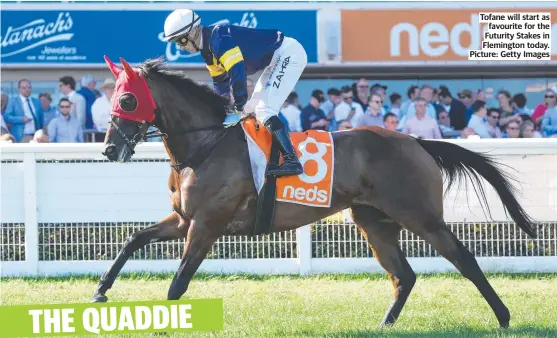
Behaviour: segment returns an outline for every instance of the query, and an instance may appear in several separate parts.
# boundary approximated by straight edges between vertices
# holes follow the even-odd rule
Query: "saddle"
[[[283,161],[279,146],[263,124],[258,121],[252,114],[241,119],[240,123],[245,133],[248,147],[252,172],[254,181],[258,195],[256,218],[252,235],[272,234],[276,201],[299,204],[315,207],[330,207],[332,188],[332,181],[334,169],[334,148],[331,133],[319,130],[309,130],[305,132],[298,132],[290,133],[291,140],[301,164],[304,168],[304,172],[299,175],[279,177],[267,174],[267,167],[280,165]]]

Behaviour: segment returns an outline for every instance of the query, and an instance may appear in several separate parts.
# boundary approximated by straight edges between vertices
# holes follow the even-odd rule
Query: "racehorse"
[[[245,133],[239,124],[226,128],[222,126],[230,101],[216,94],[209,86],[196,83],[180,71],[167,68],[161,59],[148,60],[133,68],[121,57],[122,68],[105,57],[106,62],[117,80],[113,100],[111,123],[106,134],[103,154],[111,161],[127,162],[132,158],[136,144],[149,135],[147,122],[151,122],[161,132],[171,166],[168,187],[173,212],[165,218],[128,238],[114,262],[102,276],[93,296],[94,302],[107,302],[106,291],[111,288],[120,270],[134,251],[149,243],[187,238],[181,261],[169,288],[167,299],[178,300],[186,291],[190,282],[206,255],[218,238],[224,235],[250,235],[254,227],[258,194],[254,185]],[[462,178],[470,177],[478,195],[487,204],[481,177],[493,186],[508,213],[520,228],[532,238],[536,237],[533,221],[515,198],[515,189],[510,182],[512,177],[499,168],[499,164],[487,155],[470,151],[453,143],[421,139],[375,126],[331,133],[334,144],[334,172],[331,204],[329,208],[319,208],[298,204],[277,202],[273,226],[273,232],[289,231],[314,222],[350,207],[353,219],[366,239],[380,265],[387,271],[394,289],[394,299],[387,310],[381,326],[395,323],[416,281],[416,276],[398,244],[398,236],[402,227],[420,236],[474,284],[495,313],[501,327],[509,327],[510,312],[487,280],[474,257],[449,229],[443,218],[443,186],[445,177],[449,188]]]

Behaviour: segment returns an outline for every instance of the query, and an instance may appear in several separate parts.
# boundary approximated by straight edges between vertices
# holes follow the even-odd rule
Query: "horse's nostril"
[[[104,151],[103,155],[108,156],[113,155],[115,153],[116,147],[113,145],[108,145],[105,149],[105,153]]]

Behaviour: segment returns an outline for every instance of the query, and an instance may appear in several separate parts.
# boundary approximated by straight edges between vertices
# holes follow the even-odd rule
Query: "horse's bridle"
[[[126,145],[130,150],[132,155],[135,154],[134,147],[150,138],[161,137],[167,138],[169,134],[186,134],[201,131],[217,129],[226,129],[236,125],[249,118],[255,116],[252,114],[246,114],[238,121],[227,126],[222,125],[222,124],[204,127],[187,129],[186,130],[174,131],[168,133],[164,133],[157,129],[152,131],[142,132],[141,131],[144,127],[155,126],[155,125],[146,121],[137,124],[137,131],[130,139],[123,130],[119,127],[117,123],[113,120],[114,116],[112,115],[109,122],[116,130],[126,143]],[[179,163],[170,166],[175,167],[181,167],[184,163]],[[157,114],[158,109],[154,110]],[[185,161],[186,164],[188,161]],[[224,137],[223,133],[222,137]]]
[[[114,121],[112,116],[109,122],[116,130],[126,143],[126,145],[130,150],[132,155],[136,153],[134,150],[135,146],[146,140],[150,138],[159,137],[166,137],[169,135],[162,133],[158,130],[145,132],[140,132],[144,127],[152,125],[152,124],[145,121],[138,123],[137,127],[137,131],[130,139],[122,129]]]

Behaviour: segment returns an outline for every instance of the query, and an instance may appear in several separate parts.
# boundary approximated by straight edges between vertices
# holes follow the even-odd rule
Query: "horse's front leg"
[[[208,252],[221,234],[213,229],[208,228],[204,222],[192,220],[189,229],[182,259],[179,267],[174,277],[168,292],[168,300],[178,300],[186,291],[192,278],[206,256]]]
[[[93,297],[93,302],[106,302],[108,299],[105,294],[107,290],[111,288],[117,276],[133,252],[150,243],[157,242],[161,242],[183,238],[187,235],[188,226],[176,212],[172,212],[168,217],[144,229],[133,234],[127,239],[115,260],[101,277]]]

